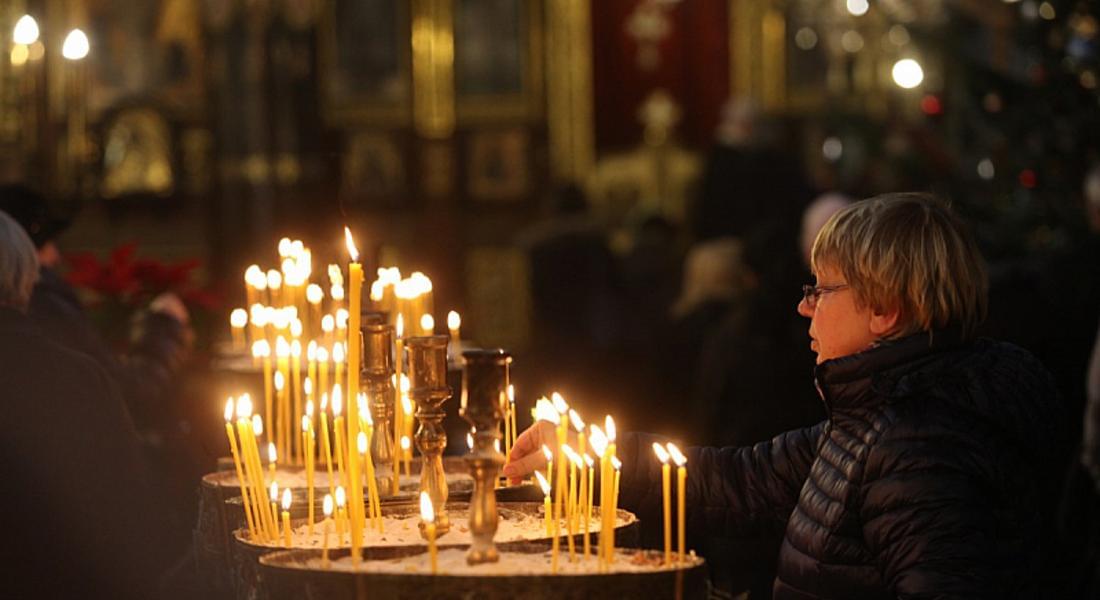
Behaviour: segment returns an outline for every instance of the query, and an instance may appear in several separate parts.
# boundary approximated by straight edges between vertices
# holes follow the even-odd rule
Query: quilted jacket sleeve
[[[797,501],[800,490],[809,471],[824,427],[824,422],[813,427],[791,431],[750,447],[704,448],[688,448],[687,513],[689,537],[703,534],[736,537],[781,532]],[[620,493],[620,506],[637,513],[643,522],[662,523],[662,498],[660,465],[651,448],[653,442],[665,440],[654,435],[635,433],[622,436],[619,454],[624,464]]]

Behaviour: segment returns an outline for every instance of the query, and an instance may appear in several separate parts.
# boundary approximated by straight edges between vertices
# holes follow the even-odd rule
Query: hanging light
[[[63,57],[69,60],[81,60],[87,56],[90,48],[89,41],[85,33],[78,28],[70,31],[63,42],[62,51]]]
[[[15,24],[13,32],[13,42],[17,44],[30,45],[38,40],[40,32],[37,22],[31,15],[23,15]]]
[[[868,0],[846,0],[846,7],[849,13],[854,16],[861,16],[868,12],[869,6]]]

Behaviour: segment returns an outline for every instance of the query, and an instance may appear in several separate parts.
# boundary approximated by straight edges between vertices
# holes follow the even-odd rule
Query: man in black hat
[[[44,196],[28,187],[17,184],[0,186],[0,208],[22,226],[34,244],[40,266],[39,278],[34,288],[29,309],[30,316],[48,337],[64,346],[90,356],[105,370],[122,393],[139,430],[148,435],[169,426],[166,402],[172,397],[173,384],[186,356],[190,336],[188,311],[176,295],[167,292],[156,298],[138,320],[129,351],[121,357],[112,351],[89,318],[72,287],[56,270],[62,258],[54,239],[69,226],[70,220],[54,214]]]

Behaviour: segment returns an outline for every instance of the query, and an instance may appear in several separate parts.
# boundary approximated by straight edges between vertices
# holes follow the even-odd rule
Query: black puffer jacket
[[[1041,580],[1045,508],[1058,492],[1052,481],[1062,472],[1052,468],[1062,426],[1062,407],[1048,372],[1031,355],[1015,346],[985,340],[965,344],[947,332],[914,336],[819,365],[815,376],[828,412],[828,420],[811,428],[793,431],[752,447],[689,449],[688,536],[721,535],[732,537],[783,535],[773,592],[778,599],[978,598],[1045,597]],[[622,474],[622,506],[639,512],[644,522],[661,523],[660,473],[651,449],[652,435],[625,435],[620,450],[628,469]]]

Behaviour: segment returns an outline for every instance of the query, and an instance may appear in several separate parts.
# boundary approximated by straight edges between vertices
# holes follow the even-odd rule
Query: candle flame
[[[268,447],[268,452],[269,464],[277,463],[277,450],[274,442],[269,442]]]
[[[297,269],[296,261],[292,257],[287,257],[282,260],[280,265],[280,269],[283,274],[284,280],[290,285],[295,276]]]
[[[667,464],[670,458],[668,453],[662,445],[656,442],[655,441],[652,445],[654,451],[659,461],[663,464]]]
[[[331,333],[335,328],[335,320],[334,316],[330,314],[327,314],[322,317],[321,324],[322,331],[326,333]]]
[[[312,362],[316,360],[317,354],[318,346],[315,340],[311,340],[307,345],[306,352],[307,360]]]
[[[472,434],[468,433],[466,435],[466,439],[469,449],[472,451],[474,444],[474,440]]]
[[[290,329],[291,335],[295,338],[301,338],[303,331],[303,326],[301,320],[295,317],[290,323]],[[301,350],[301,346],[298,339],[294,339],[291,344],[292,355],[296,356],[300,356]],[[294,354],[294,345],[297,344],[298,346],[297,354]]]
[[[674,461],[678,467],[682,467],[686,464],[687,460],[686,458],[674,443],[668,442],[667,447],[668,451]]]
[[[411,415],[413,411],[412,403],[408,395],[407,396],[408,389],[405,385],[406,382],[403,375],[402,388],[403,393],[402,398],[402,409],[406,415]]]
[[[274,374],[274,384],[275,390],[280,392],[284,389],[285,383],[285,379],[281,371],[276,371]]]
[[[365,392],[357,392],[357,409],[361,419],[363,416],[369,414],[367,410],[367,401]]]
[[[340,301],[344,300],[345,295],[344,290],[342,284],[333,284],[330,289],[330,294],[331,298],[335,301]]]
[[[329,352],[325,347],[319,346],[317,350],[317,360],[320,362],[327,363],[330,357]]]
[[[242,308],[235,308],[230,315],[230,323],[232,328],[242,328],[247,325],[249,317],[248,313]]]
[[[252,355],[257,358],[270,357],[270,346],[267,340],[258,340],[252,344]]]
[[[322,288],[318,285],[312,283],[307,286],[306,293],[307,302],[308,302],[312,305],[318,305],[322,302],[324,295]]]
[[[610,444],[616,442],[616,429],[614,421],[610,415],[605,416],[605,427],[606,435]]]
[[[333,414],[337,417],[341,415],[342,411],[342,390],[340,384],[334,384],[331,399]]]
[[[606,453],[608,441],[607,438],[603,431],[596,425],[591,425],[590,430],[589,441],[594,452],[601,457]]]
[[[302,347],[300,341],[297,339],[293,339],[290,344],[290,356],[297,359],[301,357],[302,351]],[[295,320],[292,326],[292,334],[293,332],[293,325],[298,325],[298,335],[302,334],[301,333],[301,325],[300,321]]]
[[[553,459],[553,454],[550,448],[544,443],[541,447],[544,455],[548,462]]]
[[[411,388],[411,381],[407,375],[403,373],[401,376],[400,385],[400,390],[403,394],[407,394]]]
[[[549,497],[551,492],[551,488],[550,484],[542,473],[541,471],[536,470],[535,475],[539,485],[543,492],[545,496]]]
[[[461,317],[457,311],[452,310],[448,312],[447,319],[447,323],[449,330],[458,330],[461,325]]]
[[[365,454],[368,446],[366,433],[364,431],[360,431],[357,436],[357,449],[360,454]]]
[[[509,384],[507,388],[507,393],[508,399],[510,404],[515,405],[515,392],[513,384]],[[513,408],[514,410],[514,405]]]
[[[337,363],[343,363],[345,359],[345,350],[343,344],[339,342],[335,342],[333,346],[332,353],[332,360]]]
[[[420,509],[422,520],[428,523],[433,523],[435,519],[434,507],[433,506],[430,497],[427,492],[423,491],[420,494]]]
[[[278,486],[277,482],[272,481],[270,488],[270,498],[272,502],[278,502],[279,498],[278,491]]]
[[[244,271],[244,281],[249,285],[256,287],[257,275],[263,278],[263,272],[257,264],[252,264]],[[263,283],[266,287],[266,278]]]
[[[264,306],[258,303],[253,303],[249,309],[249,317],[252,324],[258,327],[263,327],[267,325],[266,314],[264,308]]]
[[[335,499],[337,507],[342,508],[346,505],[346,492],[342,486],[337,486],[335,490]]]
[[[303,391],[306,396],[312,396],[313,392],[313,387],[312,380],[308,375],[303,378],[302,383]]]
[[[395,331],[398,338],[403,337],[404,333],[404,320],[402,314],[398,314],[396,318]]]
[[[267,287],[274,290],[280,289],[282,284],[282,275],[278,270],[272,269],[266,273],[266,279]]]
[[[358,262],[359,253],[356,247],[351,233],[349,228],[345,225],[344,229],[346,245],[350,256],[353,262]]]
[[[323,501],[323,512],[326,518],[331,517],[334,508],[333,505],[334,504],[332,494],[325,494]]]
[[[402,436],[400,443],[402,451],[411,449],[411,444],[410,440],[408,436]]]
[[[494,440],[494,451],[498,453],[502,452],[501,451],[500,444],[500,439],[498,438]]]
[[[572,447],[567,444],[562,444],[562,451],[566,456],[573,464],[577,466],[581,466],[582,461],[580,457]]]
[[[586,462],[587,467],[591,469],[594,465],[594,460],[591,456],[586,453],[584,456],[585,464]]]
[[[420,325],[422,330],[426,333],[430,334],[434,333],[435,324],[433,315],[427,314],[423,314],[420,319]]]
[[[308,432],[311,424],[310,417],[304,414],[301,419],[301,427],[303,432]]]
[[[617,456],[611,456],[611,463],[613,467],[616,471],[621,470],[622,463]]]
[[[323,413],[327,409],[329,397],[327,392],[321,394],[321,399],[320,408]]]
[[[540,398],[536,403],[535,412],[535,417],[536,421],[546,421],[559,426],[561,417],[550,402],[544,398]]]
[[[224,418],[226,422],[230,422],[234,414],[234,400],[231,396],[227,400],[224,411]]]
[[[285,358],[289,357],[290,353],[290,346],[284,337],[278,336],[276,340],[276,356],[279,358]]]
[[[284,511],[289,511],[292,503],[292,498],[291,489],[287,488],[283,490],[282,499],[282,507]]]
[[[264,430],[264,426],[263,419],[259,414],[255,414],[251,416],[252,423],[252,427],[255,435],[259,436],[263,435]]]
[[[336,312],[336,329],[346,329],[349,318],[349,314],[348,310],[343,308],[339,308]]]
[[[568,403],[566,402],[561,394],[556,391],[552,393],[551,398],[554,407],[556,411],[563,415],[567,413],[569,409]]]
[[[574,409],[569,409],[569,418],[573,426],[578,433],[582,433],[585,428],[585,424],[579,415]]]
[[[252,404],[250,396],[247,393],[238,398],[236,405],[236,413],[238,418],[250,419],[252,415]]]
[[[314,408],[314,404],[312,400],[307,400],[305,406],[305,410],[306,416],[312,419],[313,415],[315,411]]]
[[[292,244],[291,240],[287,237],[282,237],[279,241],[277,245],[278,253],[280,257],[285,257],[290,255],[292,251]]]
[[[384,293],[384,284],[379,280],[375,280],[370,287],[369,297],[374,302],[379,302],[383,299]]]

